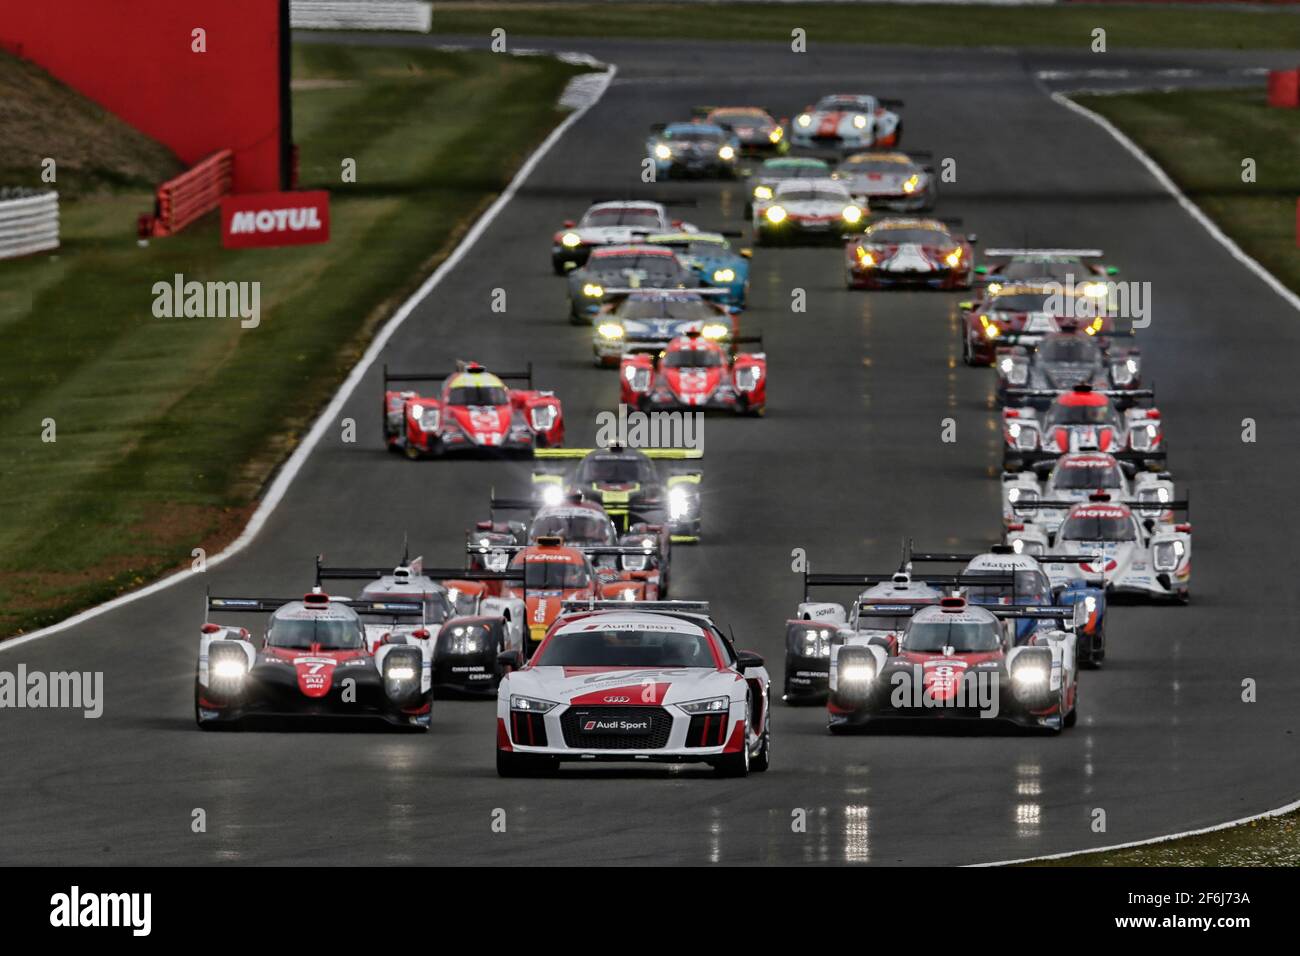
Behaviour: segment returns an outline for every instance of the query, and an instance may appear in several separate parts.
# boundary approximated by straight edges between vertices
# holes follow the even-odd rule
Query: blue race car
[[[647,236],[646,243],[671,247],[679,257],[698,277],[703,287],[721,290],[722,294],[719,300],[722,304],[739,309],[745,308],[749,282],[749,268],[752,249],[732,249],[725,233],[680,231]]]
[[[698,122],[683,122],[652,127],[652,134],[646,141],[647,155],[655,163],[656,179],[686,176],[735,178],[740,148],[739,140],[733,132],[720,126]]]

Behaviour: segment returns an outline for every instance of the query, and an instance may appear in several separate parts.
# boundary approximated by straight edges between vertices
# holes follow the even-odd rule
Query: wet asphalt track
[[[865,89],[906,99],[906,145],[957,158],[959,182],[944,193],[940,214],[961,217],[985,244],[1098,246],[1132,278],[1152,281],[1157,313],[1141,344],[1167,420],[1173,471],[1192,491],[1197,544],[1192,607],[1115,609],[1106,670],[1082,675],[1080,725],[1059,739],[915,734],[831,739],[821,709],[775,707],[773,770],[736,782],[697,768],[567,768],[554,780],[501,781],[494,775],[492,705],[439,701],[430,735],[287,733],[200,734],[192,723],[193,658],[205,584],[220,592],[301,593],[318,550],[338,563],[391,563],[408,531],[417,550],[444,564],[457,560],[462,530],[483,513],[489,488],[523,490],[528,465],[484,462],[408,463],[381,450],[377,366],[346,408],[361,426],[355,446],[330,438],[318,449],[253,548],[210,573],[53,637],[0,654],[0,668],[104,670],[107,710],[98,722],[59,712],[5,711],[0,721],[0,863],[767,863],[771,862],[970,863],[1114,844],[1263,811],[1293,799],[1299,787],[1300,674],[1295,646],[1297,513],[1293,505],[1295,383],[1284,368],[1300,346],[1297,316],[1208,237],[1106,133],[1048,100],[1032,70],[1095,66],[1086,54],[822,48],[798,57],[777,46],[571,41],[546,45],[593,52],[621,64],[618,82],[552,152],[475,250],[393,339],[386,360],[402,369],[447,365],[459,356],[512,367],[532,358],[539,383],[563,396],[572,445],[592,440],[595,412],[617,402],[616,375],[590,367],[587,332],[565,322],[563,283],[549,272],[549,233],[594,197],[653,191],[635,184],[647,125],[682,116],[696,102],[755,101],[786,115],[830,89]],[[998,533],[997,439],[990,372],[960,366],[954,294],[845,292],[836,249],[758,250],[746,329],[763,331],[771,364],[770,415],[763,421],[710,419],[706,429],[706,544],[676,550],[676,595],[706,597],[780,679],[783,621],[799,597],[789,553],[801,546],[822,570],[890,569],[904,535],[932,548],[974,548]],[[665,184],[653,193],[699,199],[688,217],[707,227],[738,228],[741,204],[736,185]],[[1269,60],[1229,54],[1165,53],[1106,62],[1148,71],[1181,67],[1235,68]],[[1259,703],[1239,702],[1243,677],[1259,680]],[[489,312],[492,288],[507,289],[509,313]],[[1241,444],[1242,418],[1258,420],[1259,443]],[[807,314],[789,312],[793,286],[807,289]],[[957,419],[957,443],[940,442],[942,418]],[[207,810],[208,833],[191,833],[191,811]],[[1093,808],[1106,809],[1108,832],[1090,830]],[[791,832],[794,809],[807,810],[807,833]],[[507,833],[491,831],[493,809],[506,810]]]

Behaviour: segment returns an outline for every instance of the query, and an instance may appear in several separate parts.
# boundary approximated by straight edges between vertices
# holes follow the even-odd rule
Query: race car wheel
[[[517,754],[506,751],[498,750],[496,759],[498,775],[504,778],[533,777],[553,772],[558,769],[559,762],[557,758],[526,754]]]
[[[770,731],[765,730],[762,736],[759,752],[752,759],[750,766],[751,771],[756,772],[763,772],[769,769],[770,763]]]
[[[1178,605],[1185,606],[1190,603],[1190,590],[1187,588],[1183,588],[1178,590],[1175,597],[1175,601]]]
[[[751,769],[751,756],[747,739],[740,752],[735,754],[727,754],[718,759],[714,765],[715,769],[724,777],[744,777],[748,775]],[[750,700],[747,696],[745,714],[743,726],[748,729],[752,705]]]
[[[963,342],[962,357],[965,365],[972,367],[976,365],[974,354],[970,342],[969,336],[963,334]]]
[[[1073,727],[1077,724],[1078,716],[1078,691],[1076,687],[1075,698],[1075,707],[1064,717],[1064,727],[1069,728]]]

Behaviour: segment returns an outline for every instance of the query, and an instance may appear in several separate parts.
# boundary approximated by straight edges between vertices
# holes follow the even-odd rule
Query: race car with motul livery
[[[571,323],[577,324],[594,323],[604,306],[642,288],[653,289],[697,289],[702,284],[695,272],[668,246],[643,244],[608,246],[594,251],[583,266],[572,271],[568,276]]]
[[[703,762],[729,777],[768,769],[770,757],[770,680],[760,655],[737,650],[709,616],[708,605],[698,602],[657,602],[641,606],[616,602],[568,602],[527,664],[519,654],[502,655],[510,671],[502,681],[498,693],[496,751],[498,774],[509,777],[554,771],[562,761]]]
[[[1080,579],[1106,589],[1107,593],[1172,600],[1185,605],[1190,599],[1191,524],[1159,522],[1155,516],[1144,516],[1142,503],[1115,501],[1105,492],[1092,494],[1089,501],[1072,505],[1054,536],[1032,523],[1007,531],[1007,544],[1027,552],[1049,550],[1065,555],[1092,556],[1092,560],[1080,562],[1056,562],[1044,557],[1044,568],[1055,583]],[[1163,510],[1186,512],[1188,507],[1186,499],[1160,503]],[[1060,507],[1064,502],[1041,500],[1033,504],[1042,507]]]
[[[326,566],[318,555],[316,570],[317,587],[329,580],[367,580],[359,599],[369,602],[418,602],[424,609],[423,623],[415,635],[433,642],[432,687],[436,695],[482,696],[494,693],[500,674],[496,658],[503,651],[523,648],[526,611],[523,600],[497,597],[489,593],[489,583],[520,577],[517,573],[496,569],[424,568],[423,558],[404,559],[396,567]],[[365,641],[372,654],[392,629],[384,626],[366,625]]]
[[[718,304],[718,290],[642,289],[617,298],[605,305],[593,321],[592,343],[595,364],[608,367],[618,367],[626,356],[642,353],[659,354],[675,339],[689,332],[698,332],[704,339],[728,346],[736,332],[737,320],[734,311]]]
[[[864,94],[833,94],[824,97],[798,114],[790,125],[790,143],[795,147],[841,151],[856,151],[873,148],[897,147],[901,141],[902,119],[896,110],[903,106],[902,100],[884,99]]]
[[[846,644],[831,648],[827,725],[833,734],[853,731],[881,721],[914,720],[1007,723],[1025,729],[1057,734],[1077,722],[1078,682],[1074,628],[1076,608],[1009,605],[979,606],[958,597],[945,597],[936,605],[910,609],[910,619],[895,648],[887,639],[873,638],[865,644]],[[1009,624],[1019,619],[1066,620],[1063,629],[1037,630],[1027,644],[1015,644]]]
[[[554,234],[552,245],[552,262],[555,273],[561,275],[584,264],[593,250],[602,246],[636,244],[647,236],[679,229],[692,230],[692,225],[670,217],[663,202],[639,200],[602,200],[594,203],[578,221],[566,220],[561,229]]]
[[[912,152],[880,151],[853,154],[838,164],[832,176],[844,183],[856,201],[873,209],[887,209],[904,212],[923,211],[933,209],[937,198],[937,182],[932,168],[918,161],[928,157],[928,153]]]
[[[266,719],[305,718],[380,719],[394,726],[424,731],[429,728],[432,703],[433,642],[423,624],[423,607],[420,601],[353,601],[332,597],[317,588],[300,599],[209,596],[199,642],[194,694],[196,723],[202,730]],[[255,638],[247,628],[209,622],[211,613],[255,614],[271,613],[263,635]],[[368,645],[361,615],[376,616],[390,625],[373,649]]]
[[[762,336],[732,336],[726,344],[707,337],[699,331],[691,330],[671,340],[658,357],[642,353],[623,357],[620,371],[622,404],[643,411],[686,411],[725,410],[741,415],[763,416],[766,410],[767,361],[764,352],[737,352],[739,345],[762,344]]]
[[[1098,287],[1087,284],[1064,287],[1052,280],[1030,281],[1017,280],[988,283],[981,299],[961,302],[962,318],[961,326],[963,361],[970,366],[994,365],[1000,348],[1007,346],[1033,347],[1048,335],[1063,332],[1077,332],[1101,340],[1103,348],[1107,347],[1107,338],[1119,335],[1132,335],[1131,325],[1110,314],[1103,298],[1094,296]]]
[[[904,287],[941,289],[946,290],[971,288],[973,272],[973,243],[977,241],[975,234],[960,236],[950,229],[958,220],[903,218],[888,218],[873,222],[860,234],[850,239],[845,246],[845,267],[846,283],[849,289],[880,289]]]
[[[1095,492],[1105,492],[1117,500],[1142,502],[1141,514],[1169,524],[1174,520],[1173,513],[1163,506],[1176,499],[1173,477],[1167,472],[1138,471],[1132,475],[1114,455],[1100,452],[1081,452],[1061,455],[1044,478],[1030,470],[1003,474],[1003,519],[1006,529],[1031,523],[1051,536],[1055,534],[1070,508],[1089,499]],[[1058,506],[1039,506],[1039,501],[1059,501]]]
[[[1027,468],[1047,472],[1062,454],[1081,452],[1103,452],[1138,468],[1161,471],[1167,454],[1161,411],[1154,407],[1129,407],[1120,413],[1108,391],[1094,389],[1089,385],[1078,385],[1069,391],[1041,390],[1053,400],[1045,413],[1027,407],[1007,407],[1003,409],[1003,471],[1017,472]],[[1128,389],[1120,393],[1126,402],[1152,398],[1155,393],[1149,389]],[[1008,399],[1016,399],[1019,390],[1008,388]]]
[[[456,371],[444,379],[435,397],[423,396],[414,390],[388,388],[392,382],[435,381],[441,377],[438,373],[390,373],[384,365],[384,435],[389,450],[403,452],[408,458],[439,457],[451,454],[497,454],[529,456],[538,448],[552,448],[563,444],[564,424],[561,401],[553,392],[533,389],[531,362],[525,372],[492,373],[478,363],[458,361]],[[511,389],[504,384],[508,380],[524,380],[525,389]]]
[[[1141,353],[1137,348],[1110,348],[1110,339],[1099,339],[1084,332],[1057,332],[1047,334],[1033,347],[1016,345],[997,348],[995,367],[998,378],[998,399],[1001,404],[1030,404],[1045,408],[1058,391],[1084,384],[1110,393],[1122,409],[1125,390],[1136,390],[1141,385]],[[1019,397],[1015,402],[1010,399],[1013,394]]]
[[[536,456],[544,460],[580,459],[579,464],[568,474],[541,471],[533,473],[534,493],[543,504],[559,504],[575,491],[600,504],[623,532],[639,522],[668,525],[673,542],[698,542],[702,528],[701,490],[702,474],[697,470],[660,472],[655,461],[682,461],[702,458],[702,450],[689,447],[647,447],[635,442],[639,447],[610,443],[607,447],[592,449],[549,449]]]
[[[749,106],[709,106],[696,108],[693,112],[707,123],[726,129],[735,136],[741,156],[759,156],[785,153],[790,148],[784,133],[789,120],[777,120],[764,108]]]
[[[833,179],[787,179],[777,183],[769,200],[753,200],[752,211],[755,241],[758,245],[800,241],[838,241],[847,234],[859,230],[868,211],[850,196],[844,185]]]

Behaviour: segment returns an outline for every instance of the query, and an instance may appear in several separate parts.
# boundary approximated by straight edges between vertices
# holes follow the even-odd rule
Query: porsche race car
[[[874,221],[860,234],[850,239],[845,245],[845,267],[846,283],[849,289],[880,289],[901,287],[943,289],[969,289],[972,283],[974,235],[961,236],[950,231],[957,220],[888,218]]]
[[[620,372],[623,404],[644,411],[684,411],[725,410],[737,414],[761,416],[766,412],[767,361],[764,352],[737,352],[740,345],[762,343],[761,336],[731,336],[726,342],[709,338],[700,331],[691,330],[671,340],[659,355],[636,354],[623,357]]]
[[[707,604],[695,602],[659,602],[646,605],[594,602],[567,602],[536,653],[525,663],[519,654],[505,655],[510,671],[501,683],[498,696],[496,753],[498,774],[507,777],[552,771],[563,761],[627,761],[704,762],[730,777],[768,769],[770,757],[770,680],[760,655],[738,650],[709,617]]]
[[[755,242],[760,245],[797,241],[839,241],[847,234],[858,231],[864,222],[867,210],[854,201],[843,184],[833,179],[787,179],[777,183],[769,200],[753,200],[752,211]]]
[[[895,110],[902,108],[902,100],[884,99],[864,94],[832,94],[822,98],[796,116],[790,126],[790,144],[795,147],[841,151],[857,151],[873,148],[897,147],[901,141],[902,119]]]
[[[832,168],[825,160],[809,157],[784,157],[767,159],[756,169],[749,169],[744,191],[746,199],[744,213],[746,219],[752,218],[753,203],[771,201],[776,187],[781,181],[789,179],[824,179],[833,178]]]
[[[656,125],[646,143],[647,156],[654,164],[656,179],[694,177],[735,178],[740,152],[740,140],[732,131],[724,127],[704,122],[685,122]]]
[[[697,108],[693,111],[707,123],[726,129],[736,137],[741,156],[757,156],[781,154],[789,150],[789,144],[784,133],[788,120],[776,120],[766,109],[750,106],[711,106]]]

